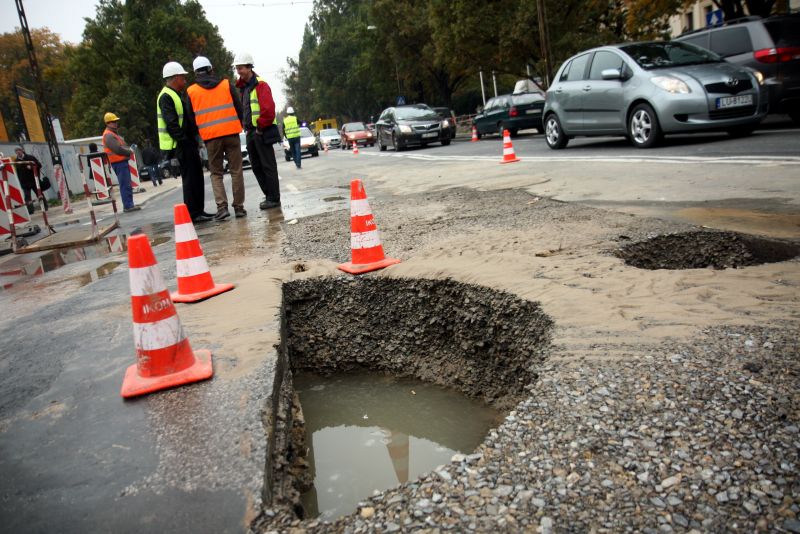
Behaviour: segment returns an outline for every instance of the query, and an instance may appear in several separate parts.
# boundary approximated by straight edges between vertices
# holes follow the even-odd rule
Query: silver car
[[[543,115],[546,142],[551,149],[563,149],[574,136],[626,135],[634,146],[644,148],[655,146],[665,134],[715,130],[724,130],[735,136],[750,134],[767,114],[768,100],[761,73],[753,69],[731,65],[712,52],[690,44],[677,42],[643,42],[600,47],[583,52],[567,60],[560,68],[547,92]]]

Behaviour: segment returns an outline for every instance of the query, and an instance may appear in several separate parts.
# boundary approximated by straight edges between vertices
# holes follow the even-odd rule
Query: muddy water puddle
[[[447,464],[455,453],[471,454],[483,440],[489,429],[500,422],[502,415],[493,408],[448,389],[412,379],[402,379],[365,373],[343,374],[325,377],[307,373],[295,374],[294,384],[304,412],[309,463],[314,483],[313,488],[301,497],[306,517],[318,517],[329,520],[355,511],[357,503],[372,495],[375,490],[384,490],[414,479],[440,465]]]

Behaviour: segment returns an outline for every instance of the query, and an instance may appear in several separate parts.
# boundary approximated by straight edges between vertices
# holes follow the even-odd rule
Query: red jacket
[[[257,126],[258,130],[263,130],[271,125],[275,123],[275,103],[273,98],[271,89],[265,81],[258,81],[256,73],[254,72],[249,82],[244,82],[242,78],[237,79],[236,85],[240,90],[241,94],[243,114],[243,118],[242,122],[245,129],[252,129],[252,125],[250,107],[250,92],[255,89],[260,108],[260,112],[257,122]]]

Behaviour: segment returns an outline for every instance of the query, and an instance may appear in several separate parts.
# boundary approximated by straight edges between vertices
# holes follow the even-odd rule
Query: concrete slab
[[[117,221],[107,225],[98,225],[97,230],[97,235],[92,235],[92,231],[90,226],[85,226],[69,228],[50,235],[24,247],[17,250],[16,253],[21,254],[63,248],[78,247],[88,245],[97,241],[118,227]]]

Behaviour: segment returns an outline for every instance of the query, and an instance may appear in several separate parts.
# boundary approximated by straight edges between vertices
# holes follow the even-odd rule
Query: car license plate
[[[526,109],[526,114],[540,114],[542,110],[540,109],[528,109],[527,111]]]
[[[430,138],[437,137],[439,133],[433,132],[432,133],[428,133],[422,134],[422,137],[425,138]]]
[[[721,109],[740,106],[753,105],[753,94],[748,94],[746,95],[741,95],[726,97],[721,97],[716,99],[716,108]]]

